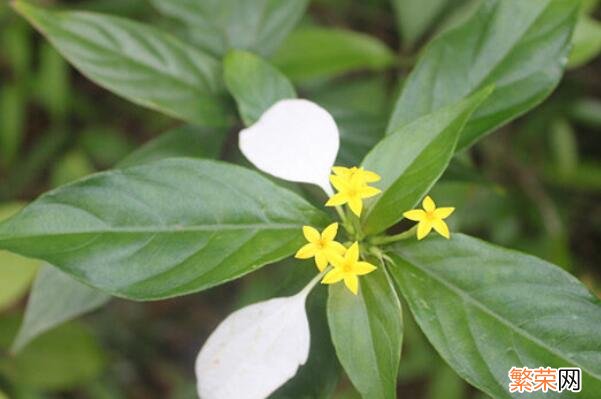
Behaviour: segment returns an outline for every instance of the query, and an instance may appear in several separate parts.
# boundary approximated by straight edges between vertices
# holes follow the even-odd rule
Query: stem
[[[370,248],[369,252],[373,255],[377,257],[384,266],[386,260],[392,263],[392,259],[388,256],[380,249],[379,248],[374,246]]]
[[[326,268],[311,280],[297,295],[306,297],[315,286],[322,278],[331,268],[329,265],[327,268]]]
[[[350,228],[351,227],[348,222],[348,220],[344,212],[340,206],[335,206],[335,208],[341,220],[343,225],[348,232],[350,233],[349,227]]]
[[[408,239],[414,236],[417,229],[417,225],[410,229],[396,235],[390,236],[383,236],[375,237],[370,241],[372,245],[383,245],[399,241]]]
[[[362,241],[364,237],[363,231],[362,231],[360,218],[355,215],[354,213],[350,212],[349,219],[350,219],[353,226],[354,233],[353,237],[354,241]]]
[[[350,236],[354,234],[353,226],[349,222],[342,208],[338,205],[339,206],[335,206],[336,211],[338,214],[343,226]],[[321,186],[328,198],[331,198],[334,194],[333,190],[329,182],[327,182]]]

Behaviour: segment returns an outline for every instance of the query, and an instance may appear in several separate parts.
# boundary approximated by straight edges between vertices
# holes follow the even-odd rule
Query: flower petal
[[[379,175],[374,172],[361,169],[361,173],[364,181],[367,183],[371,183],[379,181],[381,179],[380,175]]]
[[[415,209],[413,210],[407,211],[403,213],[403,216],[408,219],[414,221],[419,221],[423,220],[426,216],[426,212],[423,210],[419,209]]]
[[[444,219],[451,215],[454,212],[455,208],[453,207],[440,207],[442,208],[437,208],[434,212],[434,216],[435,216],[441,219]]]
[[[338,176],[345,177],[343,178],[347,178],[349,177],[351,173],[351,169],[346,167],[338,166],[334,166],[332,169],[333,173]]]
[[[296,252],[295,257],[295,258],[300,259],[308,259],[316,255],[316,248],[314,244],[310,243],[308,243],[302,247]]]
[[[431,231],[432,227],[431,221],[423,220],[419,222],[417,230],[417,239],[420,240],[427,236],[430,231]]]
[[[355,295],[357,295],[358,291],[358,287],[359,283],[358,278],[356,275],[346,275],[344,278],[344,282],[347,288]]]
[[[329,249],[330,249],[336,253],[338,255],[343,255],[346,253],[347,249],[345,246],[340,243],[336,241],[332,241],[334,242],[329,243]]]
[[[322,280],[322,284],[332,284],[336,283],[340,281],[344,278],[344,273],[343,275],[342,270],[338,268],[334,268],[334,269],[327,273]]]
[[[310,333],[305,308],[305,302],[308,291],[305,289],[295,296],[284,298],[277,298],[247,306],[233,313],[222,322],[206,341],[196,360],[196,371],[198,395],[204,399],[260,398],[266,398],[297,373],[299,366],[305,364],[308,358],[310,343]]]
[[[315,258],[315,262],[317,267],[320,272],[324,270],[328,265],[328,257],[325,255],[327,254],[322,251],[320,251],[316,253]]]
[[[343,177],[335,175],[330,175],[329,180],[332,185],[336,190],[341,191],[345,191],[348,189],[349,185],[349,180],[345,177]]]
[[[335,252],[329,252],[328,254],[329,256],[328,261],[336,268],[340,268],[343,263],[345,262],[345,258],[342,255]]]
[[[339,149],[339,132],[333,117],[324,109],[311,101],[300,99],[288,99],[279,101],[267,110],[256,123],[240,132],[239,145],[241,151],[249,161],[259,169],[275,176],[289,181],[311,183],[319,186],[329,195],[333,194],[328,179]]]
[[[363,203],[361,199],[357,197],[352,197],[354,198],[349,199],[348,204],[351,210],[356,216],[360,217],[363,206]]]
[[[347,261],[356,262],[359,258],[359,246],[358,242],[354,242],[351,246],[346,252],[345,257]]]
[[[432,222],[432,226],[439,234],[448,239],[450,239],[450,234],[449,229],[447,225],[444,221],[440,219],[437,219]]]
[[[318,230],[310,226],[303,226],[302,231],[303,229],[303,234],[307,240],[311,243],[317,242],[321,239],[321,235]]]
[[[377,269],[377,267],[367,262],[357,262],[354,267],[353,269],[353,273],[357,275],[364,275],[370,273],[375,270]]]
[[[426,196],[423,200],[422,202],[422,206],[423,208],[426,212],[430,212],[434,211],[436,207],[435,203],[431,197],[430,196]]]
[[[338,228],[338,223],[333,223],[331,224],[325,228],[321,234],[321,239],[324,240],[329,241],[333,241],[335,238],[337,234]]]
[[[326,202],[325,206],[337,206],[345,204],[348,200],[348,196],[345,194],[338,193],[334,195]]]
[[[363,198],[368,198],[372,197],[381,193],[381,190],[374,187],[366,186],[360,189],[360,196]]]

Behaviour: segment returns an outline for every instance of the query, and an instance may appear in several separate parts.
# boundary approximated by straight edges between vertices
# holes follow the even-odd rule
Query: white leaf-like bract
[[[274,176],[290,181],[317,184],[329,195],[333,194],[329,181],[329,176],[338,152],[340,139],[337,126],[332,116],[324,109],[311,101],[300,99],[286,99],[276,103],[266,111],[256,123],[240,132],[239,147],[248,160],[261,170]]]
[[[264,399],[296,374],[299,367],[307,362],[310,345],[310,333],[305,308],[306,297],[318,279],[315,279],[296,296],[276,298],[244,307],[228,316],[216,329],[208,339],[198,355],[196,362],[196,370],[198,394],[201,399]]]

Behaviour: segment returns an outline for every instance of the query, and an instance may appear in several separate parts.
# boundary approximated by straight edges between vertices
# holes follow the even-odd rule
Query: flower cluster
[[[353,168],[335,167],[333,169],[334,174],[330,176],[330,182],[335,187],[338,192],[327,201],[326,206],[338,206],[347,204],[353,213],[359,217],[363,208],[363,200],[375,196],[382,191],[378,189],[370,186],[367,184],[381,180],[380,176],[373,172],[367,171],[362,168],[352,167]]]
[[[343,281],[348,289],[354,294],[358,293],[359,285],[358,276],[365,275],[377,269],[377,267],[365,261],[360,261],[360,249],[357,240],[348,248],[341,243],[335,240],[338,230],[338,223],[332,223],[321,232],[310,226],[303,226],[303,233],[308,242],[297,251],[295,257],[299,259],[307,259],[314,258],[318,271],[323,272],[329,264],[333,268],[327,272],[322,280],[322,284],[331,284]],[[380,193],[380,189],[368,185],[381,179],[379,174],[356,167],[349,168],[337,166],[332,168],[333,173],[329,180],[338,192],[332,195],[327,202],[325,206],[338,206],[346,204],[354,215],[360,217],[363,206],[363,200],[374,196]],[[405,212],[403,216],[410,220],[417,221],[417,237],[420,241],[433,229],[446,238],[450,238],[450,232],[444,220],[455,210],[451,207],[437,208],[431,197],[426,196],[422,203],[423,209],[416,209]]]
[[[358,242],[354,242],[348,249],[340,243],[334,240],[336,236],[338,227],[337,222],[327,226],[321,234],[311,226],[303,226],[303,232],[305,237],[309,243],[300,248],[294,257],[301,259],[308,259],[314,257],[317,268],[323,272],[329,263],[334,268],[327,273],[322,280],[322,284],[331,284],[342,281],[353,294],[357,294],[359,285],[358,276],[367,274],[375,270],[376,266],[359,260],[359,246]]]
[[[453,212],[454,208],[437,208],[430,196],[423,199],[423,208],[405,212],[405,218],[419,222],[415,228],[395,235],[366,236],[361,218],[365,200],[381,193],[391,183],[387,175],[382,183],[379,175],[363,168],[334,166],[340,143],[340,135],[334,118],[319,105],[303,99],[285,99],[274,104],[253,124],[239,133],[239,147],[244,156],[260,170],[278,178],[293,182],[313,184],[321,188],[328,198],[326,206],[336,208],[345,237],[338,240],[339,223],[330,223],[322,232],[311,226],[303,226],[302,232],[307,242],[297,250],[295,257],[301,259],[313,259],[319,272],[303,289],[293,296],[274,298],[244,307],[226,318],[211,335],[199,353],[196,364],[199,397],[211,399],[254,397],[267,397],[286,382],[308,360],[311,341],[309,323],[305,308],[307,296],[318,283],[331,284],[342,282],[352,294],[358,295],[360,288],[359,278],[376,270],[376,266],[366,261],[365,254],[372,254],[380,260],[380,268],[385,267],[386,254],[380,246],[409,238],[417,232],[418,239],[422,239],[433,229],[445,237],[450,238],[449,229],[443,220]],[[223,384],[224,379],[235,383]],[[274,333],[281,339],[273,340]],[[363,215],[363,219],[369,219],[370,215]],[[231,377],[234,368],[238,371]]]
[[[311,226],[303,226],[303,233],[308,242],[296,252],[295,258],[308,259],[314,257],[317,267],[322,273],[329,264],[333,268],[327,272],[322,280],[322,284],[331,284],[343,281],[347,288],[354,294],[358,293],[359,285],[358,276],[364,275],[376,270],[376,266],[364,261],[360,261],[360,252],[359,243],[355,242],[348,248],[335,240],[338,230],[338,223],[333,223],[324,229],[321,233]],[[339,191],[327,201],[326,206],[339,206],[347,203],[352,212],[359,217],[363,208],[363,199],[369,198],[378,194],[382,191],[367,184],[379,181],[381,177],[373,172],[360,168],[332,167],[334,174],[330,176],[330,183]]]

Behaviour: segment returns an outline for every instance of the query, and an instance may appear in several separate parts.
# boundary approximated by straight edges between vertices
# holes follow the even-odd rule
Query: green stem
[[[323,277],[331,268],[329,265],[327,268],[326,268],[312,279],[297,295],[302,295],[306,297],[317,284]]]
[[[349,235],[353,235],[354,233],[354,229],[352,225],[349,221],[347,217],[344,212],[340,206],[336,206],[335,208],[341,220],[343,226]]]
[[[382,250],[377,247],[374,246],[369,249],[369,253],[370,253],[378,258],[383,265],[385,265],[385,261],[388,261],[392,263],[392,259],[385,254]]]
[[[410,229],[396,235],[390,236],[383,236],[375,237],[369,241],[373,245],[383,245],[399,241],[408,239],[416,235],[417,225]]]
[[[353,226],[355,234],[354,235],[354,240],[357,241],[362,241],[364,237],[363,231],[362,231],[360,218],[355,215],[354,213],[350,212],[350,216],[349,217]]]

